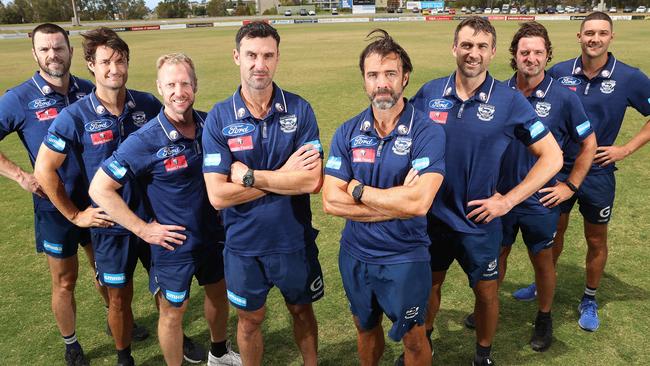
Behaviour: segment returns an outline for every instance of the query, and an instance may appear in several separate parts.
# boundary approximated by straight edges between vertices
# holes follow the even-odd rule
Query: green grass
[[[578,214],[574,215],[558,270],[558,287],[554,307],[555,341],[551,349],[543,354],[534,353],[527,345],[536,308],[535,303],[517,303],[508,295],[511,291],[532,281],[532,270],[522,244],[518,242],[511,256],[508,275],[501,290],[501,313],[499,329],[494,344],[494,358],[502,365],[622,365],[647,363],[650,359],[647,342],[650,331],[649,279],[645,262],[650,255],[647,243],[650,230],[645,209],[650,205],[647,192],[650,175],[646,168],[650,156],[647,147],[619,164],[617,197],[610,229],[610,258],[598,295],[601,307],[601,328],[595,333],[587,333],[577,328],[576,304],[583,289],[585,244]],[[367,106],[358,68],[358,56],[365,44],[364,37],[374,27],[384,27],[409,51],[415,70],[406,94],[412,96],[425,81],[449,74],[454,66],[450,50],[455,22],[413,24],[299,25],[278,27],[282,37],[280,66],[275,78],[279,85],[306,98],[313,106],[319,122],[323,144],[328,145],[337,126]],[[63,346],[49,307],[49,276],[44,256],[34,253],[32,207],[29,195],[8,179],[0,179],[1,198],[0,203],[0,320],[2,339],[0,343],[1,365],[63,365]],[[155,59],[164,52],[183,51],[195,58],[199,80],[197,108],[207,110],[216,102],[231,95],[239,82],[238,70],[231,59],[235,28],[213,28],[176,31],[121,33],[132,49],[129,87],[154,92]],[[320,196],[313,196],[314,226],[320,230],[319,244],[326,286],[326,297],[315,304],[320,334],[320,362],[324,365],[357,365],[355,334],[337,267],[338,243],[343,220],[322,214]],[[434,335],[435,365],[469,365],[475,342],[473,333],[461,327],[463,316],[473,308],[473,298],[464,275],[457,265],[453,265],[444,288],[442,309],[436,322]],[[94,366],[115,364],[112,340],[104,334],[105,311],[92,286],[90,267],[82,257],[80,278],[77,287],[78,335]],[[273,289],[268,301],[269,310],[264,328],[266,346],[265,365],[300,364],[300,356],[293,343],[288,316],[278,292]],[[648,22],[615,22],[616,39],[611,49],[619,58],[648,72],[650,68],[645,43],[650,37]],[[0,88],[6,89],[30,77],[37,67],[31,57],[29,39],[0,41],[3,56],[0,60]],[[575,37],[579,22],[547,22],[555,49],[553,58],[558,61],[573,57],[580,51]],[[145,273],[140,266],[137,270],[134,309],[136,320],[155,333],[157,314],[147,286]],[[499,36],[497,54],[491,68],[493,75],[501,80],[510,76],[508,46],[517,23],[495,22]],[[195,284],[186,319],[186,332],[206,345],[209,334],[202,318],[202,290]],[[132,346],[139,365],[158,365],[163,363],[156,336]],[[23,167],[30,165],[16,135],[12,135],[0,143],[0,150]],[[633,110],[629,110],[618,142],[628,141],[641,127],[646,120]],[[80,37],[73,37],[72,42],[77,47],[73,68],[75,75],[89,77],[81,58]],[[401,345],[388,341],[382,365],[389,365],[401,351]],[[230,334],[234,334],[236,319],[231,311]]]

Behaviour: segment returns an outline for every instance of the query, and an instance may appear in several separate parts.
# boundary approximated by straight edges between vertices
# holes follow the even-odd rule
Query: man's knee
[[[78,276],[76,255],[75,258],[70,257],[64,259],[48,258],[52,281],[53,289],[56,292],[74,292],[75,287]]]
[[[132,296],[132,288],[130,292],[128,288],[118,288],[120,289],[113,288],[109,288],[108,292],[109,296],[109,309],[120,312],[123,311],[130,310],[131,306]]]
[[[238,330],[246,335],[253,334],[259,330],[264,320],[265,314],[265,309],[264,307],[255,311],[248,311],[238,310]]]
[[[474,291],[477,302],[481,303],[488,304],[498,301],[498,285],[496,280],[491,281],[478,281],[474,288]]]
[[[405,349],[413,353],[420,353],[428,350],[429,346],[426,336],[425,330],[423,325],[416,325],[404,335],[402,339],[403,344]]]
[[[182,327],[182,323],[183,317],[187,307],[187,300],[179,307],[174,306],[168,303],[164,304],[168,300],[161,299],[160,302],[161,303],[160,310],[160,322],[165,325],[169,327]]]
[[[290,304],[286,304],[288,310],[292,316],[293,318],[297,318],[301,319],[308,318],[313,316],[313,308],[311,304],[304,304],[298,305]]]

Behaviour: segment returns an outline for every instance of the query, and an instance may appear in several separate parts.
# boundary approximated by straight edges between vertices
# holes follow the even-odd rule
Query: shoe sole
[[[197,360],[188,358],[187,356],[183,355],[184,360],[192,364],[198,364],[203,362],[207,362],[208,361],[201,360]]]
[[[537,292],[535,292],[535,296],[529,298],[525,298],[517,297],[513,294],[513,298],[518,301],[526,302],[535,301],[537,298]]]
[[[533,346],[534,345],[530,344],[532,350],[536,352],[544,352],[548,350],[550,348],[551,344],[548,345],[544,347],[538,348],[533,347]]]

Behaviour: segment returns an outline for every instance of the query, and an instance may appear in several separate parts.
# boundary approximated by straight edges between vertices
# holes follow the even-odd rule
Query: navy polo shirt
[[[77,156],[86,179],[85,186],[86,192],[90,182],[101,165],[131,133],[143,126],[148,120],[156,116],[162,105],[152,94],[131,90],[127,90],[124,109],[120,116],[113,116],[98,100],[94,91],[78,102],[67,108],[57,117],[49,128],[43,144],[55,152]],[[128,181],[119,192],[132,210],[142,217],[146,217],[140,189],[136,181]],[[96,232],[120,234],[129,233],[126,229],[117,224],[110,228],[93,228]]]
[[[446,177],[432,205],[431,214],[457,232],[482,234],[488,231],[500,230],[500,220],[496,219],[486,224],[477,224],[465,217],[476,207],[466,207],[469,201],[489,198],[496,192],[500,166],[503,155],[510,142],[516,138],[528,146],[543,138],[548,131],[524,96],[492,78],[488,73],[485,81],[471,98],[463,101],[456,95],[455,72],[449,76],[433,80],[425,84],[412,99],[417,109],[425,112],[433,122],[440,124],[445,129],[446,139]]]
[[[440,126],[430,123],[425,115],[415,109],[412,104],[406,103],[397,125],[390,134],[382,138],[377,133],[374,126],[374,119],[371,107],[346,122],[338,128],[334,135],[324,173],[348,182],[355,179],[367,186],[384,189],[403,185],[405,178],[412,167],[418,170],[420,175],[426,173],[438,173],[444,175],[445,171],[444,153],[445,149],[444,131]],[[341,248],[360,261],[376,264],[392,264],[430,260],[428,248],[430,242],[427,232],[426,216],[407,219],[395,219],[378,222],[362,222],[347,220],[341,239]]]
[[[240,88],[229,98],[216,104],[207,116],[203,138],[204,160],[203,172],[230,175],[230,167],[233,162],[240,161],[255,170],[276,170],[283,166],[293,152],[305,144],[312,144],[322,153],[318,127],[314,113],[309,103],[297,95],[285,91],[274,84],[273,98],[268,115],[260,121],[252,116],[241,97]],[[290,196],[270,193],[256,200],[224,209],[222,213],[226,234],[226,248],[237,254],[247,256],[258,256],[277,253],[290,253],[303,248],[315,240],[317,232],[311,225],[312,219],[309,194],[295,195]]]
[[[590,122],[577,96],[569,90],[565,88],[547,74],[542,81],[527,99],[534,108],[538,117],[551,132],[563,150],[569,141],[578,144],[593,133]],[[512,141],[504,155],[498,187],[500,193],[505,194],[521,182],[538,159],[527,150],[526,146],[518,141]],[[544,207],[540,202],[542,194],[535,192],[534,194],[512,209],[511,211],[526,214],[544,214],[549,213],[551,209]],[[507,81],[507,85],[516,90],[516,74]],[[563,158],[573,166],[576,156],[565,154]],[[553,186],[557,183],[555,177],[545,185],[545,187]]]
[[[160,224],[185,226],[186,230],[182,232],[187,238],[182,245],[176,246],[173,252],[158,245],[152,246],[152,254],[156,263],[192,263],[204,250],[214,246],[219,241],[223,241],[223,228],[219,222],[217,213],[209,202],[202,172],[203,157],[201,145],[201,140],[205,113],[195,111],[196,133],[195,139],[188,139],[179,133],[161,110],[157,117],[151,120],[140,129],[129,136],[102,165],[102,169],[117,182],[124,185],[130,179],[136,178],[142,183],[155,218]]]
[[[90,93],[95,86],[89,81],[71,76],[67,95],[61,95],[52,88],[37,71],[32,78],[9,90],[0,99],[0,140],[12,132],[16,132],[26,149],[33,167],[39,149],[49,127],[56,116],[65,108]],[[73,156],[66,159],[57,172],[63,183],[67,193],[74,203],[80,206],[87,206],[89,201],[87,191],[80,182],[82,177],[79,165]],[[35,210],[56,211],[55,207],[48,199],[33,195],[34,206]]]
[[[618,60],[609,52],[607,62],[598,75],[589,80],[584,74],[581,56],[552,66],[548,72],[551,76],[576,94],[582,103],[595,132],[598,146],[609,146],[613,145],[620,130],[627,107],[630,106],[634,108],[644,116],[650,115],[650,79],[641,71]],[[589,175],[609,173],[615,171],[615,163],[604,167],[593,164],[590,170]],[[565,151],[574,157],[579,150],[579,144],[569,143]],[[565,161],[563,172],[567,173],[572,169],[573,161]]]

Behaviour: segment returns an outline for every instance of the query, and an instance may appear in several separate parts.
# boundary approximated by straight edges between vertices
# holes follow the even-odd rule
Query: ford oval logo
[[[247,134],[255,130],[255,125],[248,123],[234,123],[223,128],[222,131],[223,135],[228,136],[238,136]]]
[[[378,144],[377,139],[373,137],[362,135],[358,135],[351,140],[351,146],[352,148],[359,147],[369,147],[374,146]]]
[[[166,158],[180,154],[181,152],[185,150],[185,146],[181,144],[177,144],[179,145],[170,145],[163,147],[157,151],[156,156],[159,158]]]
[[[85,130],[89,132],[95,132],[109,129],[113,124],[113,121],[109,119],[103,119],[101,120],[96,120],[89,122],[84,125]]]
[[[564,76],[566,77],[561,77],[559,80],[562,85],[569,86],[576,86],[581,84],[581,80],[571,76]]]
[[[434,99],[429,102],[429,108],[437,110],[447,110],[452,108],[454,103],[445,99]]]
[[[41,109],[47,108],[55,104],[56,104],[56,100],[49,98],[38,98],[28,103],[28,107],[30,110]]]

